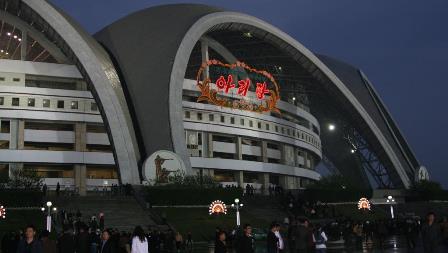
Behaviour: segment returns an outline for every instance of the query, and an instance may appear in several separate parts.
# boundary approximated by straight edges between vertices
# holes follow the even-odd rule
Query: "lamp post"
[[[236,209],[237,226],[239,227],[240,225],[240,216],[239,209],[243,207],[243,205],[237,197],[234,201],[234,205],[233,203],[231,206]]]
[[[55,213],[57,210],[57,208],[55,207],[51,208],[53,204],[51,203],[53,202],[49,201],[46,203],[47,209],[46,225],[46,229],[50,232],[51,232],[51,211],[53,210]],[[41,209],[44,213],[45,211],[45,207],[42,207]]]
[[[389,195],[386,200],[386,202],[390,204],[390,208],[391,218],[394,219],[394,214],[393,203],[395,203],[395,198],[394,200],[393,196]]]

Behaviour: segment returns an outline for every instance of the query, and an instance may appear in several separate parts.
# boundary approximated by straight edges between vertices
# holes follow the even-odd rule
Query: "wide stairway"
[[[56,196],[49,197],[46,199],[52,201],[54,206],[61,210],[75,214],[79,209],[82,215],[82,220],[87,223],[93,215],[94,216],[98,217],[100,213],[103,213],[105,218],[105,228],[115,228],[121,231],[127,231],[132,232],[135,226],[139,225],[146,229],[156,227],[157,225],[150,216],[150,212],[141,207],[134,197],[135,196],[72,196],[68,197],[64,196],[54,197]]]

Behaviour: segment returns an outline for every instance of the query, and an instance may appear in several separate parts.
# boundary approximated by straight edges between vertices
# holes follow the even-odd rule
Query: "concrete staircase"
[[[52,201],[56,207],[60,210],[62,209],[68,212],[76,213],[78,209],[82,212],[82,221],[88,222],[93,215],[98,216],[99,213],[103,213],[105,218],[105,228],[115,228],[121,231],[128,231],[132,232],[135,226],[139,225],[146,229],[149,227],[157,227],[157,225],[150,216],[150,212],[141,207],[133,196],[72,196],[70,197],[50,197],[48,200]]]

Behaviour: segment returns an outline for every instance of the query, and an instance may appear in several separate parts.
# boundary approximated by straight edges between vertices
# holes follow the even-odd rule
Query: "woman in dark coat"
[[[227,253],[226,236],[226,235],[224,231],[220,231],[217,236],[217,240],[215,242],[215,253]]]

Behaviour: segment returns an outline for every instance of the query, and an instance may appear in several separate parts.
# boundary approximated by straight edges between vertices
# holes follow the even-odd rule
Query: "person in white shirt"
[[[141,226],[136,226],[138,227],[135,227],[132,239],[131,253],[148,253],[148,241],[144,232],[144,231]]]
[[[316,225],[316,229],[314,233],[313,234],[313,242],[315,243],[316,253],[326,253],[326,248],[327,250],[326,243],[328,240],[328,239],[325,233],[320,225]]]

